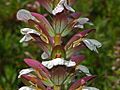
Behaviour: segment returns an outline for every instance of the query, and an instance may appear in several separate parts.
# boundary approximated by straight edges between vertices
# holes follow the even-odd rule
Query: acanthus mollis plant
[[[38,0],[38,2],[51,14],[43,15],[36,13],[27,11],[29,10],[22,9],[17,12],[17,19],[26,22],[29,26],[30,24],[31,28],[25,28],[21,29],[21,33],[25,36],[19,41],[24,43],[31,41],[32,41],[39,45],[42,50],[43,50],[43,54],[41,55],[42,61],[42,62],[36,60],[30,59],[24,59],[24,62],[31,68],[24,69],[19,72],[19,74],[18,78],[21,78],[23,82],[26,86],[21,87],[19,90],[98,90],[97,88],[93,87],[89,87],[87,86],[87,82],[95,78],[95,75],[91,75],[87,67],[79,64],[83,61],[84,61],[85,57],[84,55],[79,55],[78,52],[83,48],[89,48],[89,49],[98,53],[97,48],[102,47],[101,43],[94,39],[89,39],[88,40],[87,35],[92,32],[96,30],[94,29],[90,29],[79,31],[79,28],[80,29],[84,29],[84,24],[94,25],[88,20],[90,19],[86,18],[81,18],[81,17],[80,13],[76,12],[75,11],[71,6],[73,4],[74,0]],[[72,32],[76,33],[66,42],[65,39]],[[77,30],[78,28],[78,32],[74,32],[74,30]],[[79,76],[78,80],[75,76]],[[46,19],[48,17],[49,21]]]

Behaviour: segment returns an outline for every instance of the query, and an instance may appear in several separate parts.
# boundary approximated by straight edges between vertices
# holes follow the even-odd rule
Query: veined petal
[[[24,59],[25,63],[31,67],[35,69],[39,70],[39,69],[43,71],[48,75],[46,76],[50,76],[50,73],[49,72],[39,61],[30,59]]]
[[[50,56],[51,51],[51,47],[52,48],[50,44],[49,44],[44,41],[43,42],[43,38],[42,40],[41,37],[35,34],[31,33],[29,34],[33,37],[31,38],[34,38],[35,41],[44,52],[46,52],[47,55]]]
[[[73,61],[77,64],[75,65],[79,65],[84,59],[85,61],[85,56],[83,55],[74,55],[71,57],[71,61]]]
[[[32,13],[30,12],[29,11],[24,9],[20,9],[17,13],[17,19],[25,22],[29,22],[27,21],[31,19],[32,20],[36,20],[36,18],[30,14]]]
[[[69,15],[74,19],[78,19],[81,15],[81,13],[77,12],[73,13]]]
[[[100,48],[102,45],[100,42],[94,39],[84,39],[83,41],[88,48],[92,51],[95,51],[97,54],[98,52],[97,48]]]
[[[25,86],[22,87],[18,89],[21,90],[37,90],[31,87]]]
[[[61,37],[65,37],[67,35],[71,32],[73,28],[75,23],[74,20],[74,19],[78,17],[80,15],[77,13],[73,13],[75,14],[68,15],[64,12],[62,13],[60,13],[56,15],[55,16],[53,20],[53,24],[52,24],[54,29],[57,34],[61,34]]]
[[[49,29],[44,26],[47,26],[43,23],[37,22],[32,20],[28,21],[35,26],[37,30],[40,30],[38,31],[42,34],[40,35],[46,39],[46,41],[44,42],[49,43],[53,45],[53,39],[50,33],[50,31],[49,33],[47,29]]]
[[[87,67],[82,65],[78,65],[76,68],[76,70],[80,70],[78,71],[85,73],[87,76],[91,76],[91,73],[90,73],[88,68]]]
[[[90,29],[90,30],[84,30],[85,31],[79,32],[73,36],[72,38],[69,40],[68,43],[65,45],[65,49],[68,49],[71,46],[71,48],[76,47],[76,44],[78,46],[82,42],[82,38],[86,37],[88,35],[88,33],[92,32],[92,31],[94,31],[94,29]],[[78,44],[78,45],[77,44]],[[72,45],[72,46],[71,45]]]
[[[72,67],[76,65],[76,63],[72,61],[67,61],[61,58],[57,58],[49,61],[43,61],[42,64],[49,69],[53,68],[55,66],[61,65],[65,65],[67,67]]]
[[[52,13],[52,0],[37,0],[45,9],[51,13]]]
[[[33,13],[30,13],[36,18],[37,18],[38,21],[39,19],[39,23],[43,25],[44,25],[44,26],[47,30],[50,36],[53,36],[51,37],[55,36],[54,33],[54,31],[48,20],[45,18],[46,17],[40,14],[31,12]]]
[[[94,76],[85,76],[87,77],[83,77],[83,78],[78,80],[70,86],[69,90],[74,90],[80,87],[81,86],[85,85],[87,81],[91,80],[92,79],[96,77]]]
[[[98,88],[92,87],[85,87],[81,90],[100,90]]]
[[[36,86],[43,90],[46,90],[46,88],[42,82],[38,77],[31,74],[32,75],[22,75],[21,78],[26,80],[26,82],[27,80],[29,84],[31,81],[34,85],[32,86],[36,85],[38,85]],[[24,81],[23,83],[25,83]]]
[[[86,47],[82,44],[81,44],[77,46],[72,48],[71,45],[69,50],[69,47],[66,51],[66,58],[71,58],[72,61],[71,55],[72,56],[73,55],[77,55],[77,52],[80,50],[85,48]],[[73,61],[75,59],[76,65],[79,65],[77,64],[81,62],[81,60],[84,60],[84,57],[80,56],[82,58],[81,59],[80,62],[79,59],[77,59],[79,56],[75,56],[75,58],[73,58]]]
[[[52,24],[54,29],[57,34],[61,34],[62,37],[62,32],[63,32],[66,27],[67,29],[67,26],[69,22],[68,23],[68,18],[66,14],[64,13],[59,13],[61,14],[57,14],[55,17],[54,15],[53,22]]]
[[[29,59],[25,59],[25,61],[24,59],[25,63],[36,70],[36,73],[37,75],[44,84],[48,86],[53,86],[53,83],[50,79],[51,76],[48,70],[39,62],[35,60]]]
[[[26,69],[22,69],[19,73],[18,79],[19,77],[20,79],[21,75],[28,74],[34,71],[34,69],[33,68],[30,68]]]

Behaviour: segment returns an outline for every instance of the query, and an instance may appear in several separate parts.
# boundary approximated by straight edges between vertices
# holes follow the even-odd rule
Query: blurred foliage
[[[76,10],[81,12],[82,16],[89,17],[92,22],[94,23],[96,30],[95,34],[91,36],[90,37],[90,38],[94,38],[102,42],[103,46],[99,51],[99,54],[96,54],[87,50],[81,51],[82,54],[83,52],[86,56],[86,61],[82,63],[89,67],[92,73],[97,75],[97,77],[92,85],[95,86],[101,90],[120,90],[120,84],[117,82],[120,77],[120,70],[116,72],[112,70],[112,67],[115,62],[116,57],[115,57],[113,48],[115,44],[120,37],[119,35],[120,33],[120,22],[119,24],[120,18],[120,0],[75,0],[77,1],[75,6],[74,7]],[[25,67],[23,60],[24,58],[29,57],[37,59],[40,58],[41,50],[38,50],[38,47],[34,46],[34,44],[29,45],[29,47],[23,47],[23,45],[19,43],[19,41],[22,36],[19,31],[19,30],[25,26],[23,23],[17,21],[15,17],[17,11],[21,8],[26,8],[30,10],[32,9],[26,6],[28,5],[28,4],[33,2],[35,0],[0,0],[0,90],[15,90],[21,86],[22,85],[20,82],[17,78],[18,73],[21,68]],[[41,11],[40,9],[36,9],[36,11],[40,12]],[[42,10],[44,13],[45,11]]]

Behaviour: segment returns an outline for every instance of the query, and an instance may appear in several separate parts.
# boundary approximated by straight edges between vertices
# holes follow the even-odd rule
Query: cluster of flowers
[[[64,37],[65,37],[69,34],[76,29],[83,29],[85,24],[93,25],[89,20],[88,18],[82,18],[80,17],[80,13],[76,12],[75,11],[71,6],[73,4],[74,0],[38,0],[41,6],[42,6],[51,14],[47,15],[42,15],[37,13],[31,12],[27,11],[29,10],[22,9],[17,12],[17,19],[25,22],[31,26],[33,28],[25,28],[21,29],[21,33],[25,36],[19,41],[24,43],[25,42],[32,41],[39,45],[43,51],[43,52],[42,56],[41,54],[42,62],[36,61],[38,60],[28,59],[29,58],[23,60],[27,65],[31,67],[31,68],[24,69],[19,72],[19,74],[18,78],[21,78],[23,82],[26,86],[21,87],[19,90],[98,90],[97,88],[93,87],[88,87],[86,86],[88,81],[89,81],[96,77],[90,73],[87,67],[79,64],[85,59],[85,55],[78,55],[78,53],[77,53],[81,48],[85,48],[86,47],[95,52],[98,53],[97,48],[102,47],[101,43],[96,40],[86,38],[87,34],[96,30],[92,29],[91,29],[80,31],[82,32],[79,31],[70,38],[67,43],[64,41]],[[77,80],[75,78],[78,74],[80,75],[84,74],[85,76]],[[49,17],[53,16],[51,21],[46,19],[46,17],[50,18]]]

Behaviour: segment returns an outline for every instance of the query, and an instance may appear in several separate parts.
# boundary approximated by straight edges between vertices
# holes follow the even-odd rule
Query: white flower
[[[33,87],[24,86],[19,89],[20,90],[37,90],[33,88],[31,88]]]
[[[80,72],[82,72],[86,74],[87,76],[91,76],[91,73],[90,73],[88,68],[87,67],[82,65],[78,65],[76,68],[76,70],[80,70]]]
[[[43,52],[41,56],[42,59],[47,59],[49,57],[47,53],[45,52]]]
[[[18,11],[17,14],[17,19],[25,22],[29,22],[27,21],[31,19],[32,20],[38,20],[33,16],[30,14],[32,13],[27,10],[23,9],[22,9]]]
[[[72,12],[74,12],[76,11],[67,4],[67,0],[64,0],[64,7],[68,10]]]
[[[87,18],[80,18],[76,20],[77,24],[73,27],[78,28],[84,28],[84,24],[86,24],[86,23],[90,25],[93,25],[93,23],[89,22],[89,19]]]
[[[26,69],[22,69],[19,73],[18,79],[19,77],[20,79],[21,75],[28,74],[34,71],[34,69],[33,68],[30,68]]]
[[[42,64],[49,69],[53,68],[54,66],[63,65],[67,66],[68,67],[72,67],[76,65],[76,63],[72,61],[67,61],[61,58],[57,58],[49,61],[43,61]]]
[[[81,90],[100,90],[94,87],[85,87]]]
[[[57,5],[52,12],[53,15],[57,15],[55,14],[62,12],[64,9],[65,8],[68,10],[72,12],[74,12],[76,11],[67,4],[67,0],[60,0],[60,1]]]
[[[32,38],[30,34],[31,33],[32,33],[36,34],[40,36],[40,35],[36,30],[28,28],[24,28],[20,30],[23,35],[25,35],[20,41],[20,43],[30,41]]]
[[[83,41],[88,48],[92,51],[95,51],[97,54],[98,52],[97,48],[100,48],[102,45],[100,42],[94,39],[83,39]]]

